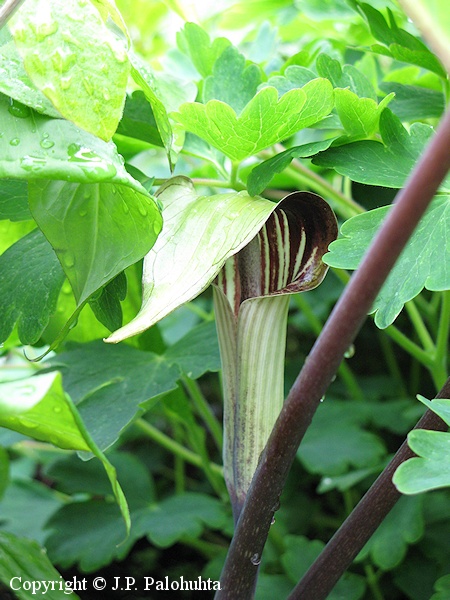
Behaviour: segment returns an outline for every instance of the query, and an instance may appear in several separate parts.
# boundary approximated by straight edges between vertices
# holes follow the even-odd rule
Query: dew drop
[[[110,94],[106,91],[103,92],[103,97],[105,101],[109,101],[110,99]]]
[[[140,214],[144,217],[146,217],[148,214],[148,210],[144,207],[141,204],[138,208]]]
[[[79,216],[84,217],[87,215],[87,210],[83,210],[85,209],[79,211]]]
[[[11,102],[8,108],[9,113],[15,117],[21,118],[25,118],[29,117],[31,113],[30,108],[11,98]]]
[[[10,145],[13,146],[18,146],[20,143],[20,139],[18,138],[12,138],[10,141]]]
[[[75,262],[74,258],[72,254],[68,254],[64,256],[63,261],[65,265],[67,268],[71,268],[74,266]]]
[[[41,147],[45,149],[49,149],[51,148],[56,144],[51,140],[50,140],[44,136],[44,139],[41,140],[40,145]]]
[[[325,395],[321,397],[320,402],[323,403],[325,399]]]
[[[275,516],[272,516],[271,523],[271,525],[274,525],[276,521]]]
[[[122,206],[124,213],[128,214],[129,213],[129,209],[128,205],[124,202],[123,202]]]
[[[54,413],[61,413],[62,410],[60,406],[54,406],[53,409]]]
[[[257,566],[261,563],[261,559],[258,553],[254,553],[256,554],[253,554],[250,560],[253,565]]]
[[[348,348],[344,354],[344,357],[348,359],[353,357],[355,353],[355,348],[353,344],[351,344]]]

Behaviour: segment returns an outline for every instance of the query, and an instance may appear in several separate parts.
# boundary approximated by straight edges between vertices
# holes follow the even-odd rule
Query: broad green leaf
[[[163,146],[163,144],[151,106],[145,97],[144,92],[140,90],[136,90],[131,96],[127,96],[124,109],[124,113],[119,125],[116,133],[145,141],[151,144],[159,146]]]
[[[439,118],[444,113],[445,103],[444,95],[440,92],[429,88],[409,85],[388,81],[380,84],[380,89],[387,93],[395,92],[395,98],[390,102],[389,109],[403,122],[409,122],[433,118]]]
[[[208,371],[219,371],[221,367],[219,349],[215,323],[212,321],[197,326],[192,329],[180,340],[171,346],[169,348],[164,355],[165,359],[176,363],[188,377],[196,379]]]
[[[127,281],[124,272],[121,272],[103,288],[89,300],[90,307],[99,321],[107,327],[111,331],[113,331],[122,325],[122,311],[120,302],[125,299],[127,292]]]
[[[25,68],[34,84],[42,91],[62,115],[87,131],[107,141],[114,133],[122,114],[130,67],[125,46],[105,25],[99,13],[92,3],[75,0],[65,0],[64,4],[57,0],[27,0],[9,22],[9,26],[24,61]]]
[[[374,45],[371,49],[376,52],[381,52],[390,56],[397,60],[418,65],[432,71],[445,78],[446,73],[442,65],[435,55],[415,36],[397,26],[394,16],[389,8],[387,10],[389,18],[389,24],[385,19],[383,15],[371,5],[361,2],[353,2],[358,6],[368,22],[372,35],[384,44],[384,46]]]
[[[159,232],[161,225],[161,218],[153,198],[123,185],[118,186],[111,183],[93,184],[81,184],[62,181],[29,181],[29,205],[34,218],[54,249],[71,284],[78,305],[80,305],[102,286],[106,284],[127,267],[141,259],[152,246]]]
[[[222,529],[227,519],[223,504],[217,499],[200,493],[184,493],[169,498],[156,505],[143,509],[136,515],[133,523],[134,533],[140,537],[146,535],[151,542],[160,547],[169,547],[185,536],[198,538],[206,527],[214,529]]]
[[[0,188],[0,220],[7,219],[14,221],[20,221],[32,219],[32,217],[28,207],[28,186],[26,181],[10,179],[1,179]]]
[[[308,83],[303,88],[290,90],[279,99],[277,90],[272,87],[262,88],[245,107],[239,117],[229,105],[218,100],[211,100],[205,104],[195,103],[184,103],[174,116],[186,129],[204,139],[235,161],[240,161],[290,136],[303,128],[308,127],[317,122],[330,113],[333,105],[333,88],[328,80],[319,78]]]
[[[325,545],[321,540],[310,540],[303,536],[289,535],[285,537],[285,550],[281,558],[282,564],[292,583],[297,583],[319,555],[323,549]],[[365,589],[365,580],[360,576],[352,574],[348,574],[338,581],[338,583],[331,593],[327,596],[327,600],[359,600],[363,596]]]
[[[93,572],[115,560],[121,561],[128,555],[137,538],[132,533],[125,539],[126,532],[118,510],[116,504],[100,499],[93,499],[88,501],[81,501],[73,502],[65,506],[51,517],[47,524],[50,533],[46,541],[46,547],[50,560],[58,564],[61,568],[66,569],[78,564],[81,570],[86,573]]]
[[[231,42],[225,38],[218,38],[211,42],[208,33],[195,23],[186,23],[183,30],[177,33],[177,42],[180,49],[191,58],[192,62],[200,75],[205,78],[212,74],[214,65],[225,49],[231,45]]]
[[[297,65],[291,65],[286,68],[282,76],[280,75],[270,77],[267,82],[263,83],[261,87],[271,86],[276,88],[281,96],[292,89],[298,88],[302,87],[311,81],[317,78],[317,74],[305,67]]]
[[[379,124],[383,143],[371,140],[354,142],[343,146],[328,149],[313,159],[314,164],[335,169],[339,174],[349,177],[354,181],[367,184],[395,188],[401,188],[413,167],[421,155],[433,132],[431,127],[422,123],[414,123],[410,128],[409,133],[403,126],[398,118],[387,108],[381,114]],[[450,179],[446,178],[440,188],[445,191],[450,191]]]
[[[52,117],[60,118],[61,116],[47,97],[40,91],[35,86],[30,79],[26,71],[21,58],[13,41],[10,41],[0,47],[0,92],[12,98],[10,108],[13,112],[25,114],[26,110],[21,104],[28,106],[40,113],[44,113]]]
[[[325,150],[330,146],[334,139],[335,138],[296,146],[278,154],[256,166],[251,172],[248,178],[247,183],[248,193],[252,196],[260,194],[268,185],[276,173],[281,173],[290,163],[295,158],[307,158]]]
[[[375,301],[372,310],[376,311],[375,322],[378,327],[384,328],[391,324],[402,310],[404,303],[414,298],[424,288],[434,291],[442,291],[450,288],[450,248],[447,242],[450,229],[450,197],[442,194],[433,200],[387,279]],[[342,237],[330,245],[328,254],[322,258],[326,264],[339,268],[356,269],[374,236],[387,214],[390,207],[382,207],[351,218],[341,226]]]
[[[38,596],[50,600],[76,600],[80,597],[71,591],[70,582],[66,584],[49,560],[45,551],[34,541],[18,537],[5,532],[0,532],[0,580],[8,587],[12,581],[15,596],[20,600],[35,600]],[[29,582],[36,587],[25,590],[21,582]],[[51,586],[52,582],[55,589],[48,588],[46,591],[43,586],[44,582]]]
[[[422,396],[418,394],[417,398],[429,409],[436,413],[440,418],[446,422],[450,428],[450,401],[447,399],[436,399],[432,401],[428,400]]]
[[[409,545],[417,542],[424,535],[424,523],[422,503],[422,497],[402,497],[390,512],[358,555],[356,561],[363,561],[370,556],[375,565],[384,570],[394,569],[403,561]]]
[[[347,472],[351,468],[361,468],[377,466],[385,454],[384,445],[378,437],[364,428],[368,414],[367,408],[353,403],[350,408],[349,403],[325,399],[324,403],[319,408],[308,431],[298,451],[297,456],[310,473],[319,473],[326,476],[340,475]],[[335,427],[338,421],[340,427]]]
[[[61,495],[38,481],[16,479],[11,482],[0,504],[2,522],[1,529],[10,533],[32,539],[44,545],[47,534],[44,530],[47,520],[64,504]]]
[[[76,455],[72,454],[52,463],[49,467],[44,469],[45,474],[54,482],[57,490],[70,495],[81,493],[87,493],[93,496],[102,496],[108,498],[111,494],[111,488],[104,471],[98,461],[82,461]],[[109,452],[108,457],[116,470],[131,510],[146,506],[151,502],[155,501],[155,494],[154,485],[147,467],[135,454],[123,452]]]
[[[57,258],[51,246],[39,230],[35,229],[13,245],[0,256],[0,343],[5,341],[9,336],[17,322],[19,337],[23,344],[32,344],[37,342],[49,321],[51,314],[55,311],[59,293],[65,277]]]
[[[143,288],[143,303],[140,311],[133,321],[112,334],[106,341],[115,343],[145,330],[179,306],[194,298],[210,284],[229,256],[235,254],[253,238],[277,205],[258,197],[252,198],[244,192],[202,196],[197,194],[190,180],[184,177],[175,177],[167,182],[156,194],[163,207],[164,227],[153,249],[144,259]],[[176,233],[177,244],[169,243]]]
[[[110,347],[99,340],[88,344],[76,345],[49,360],[47,364],[61,372],[65,391],[71,396],[97,445],[103,450],[116,441],[120,433],[135,417],[153,406],[157,400],[157,396],[174,389],[180,376],[178,365],[170,363],[154,353],[141,351],[126,345]]]
[[[450,595],[450,575],[446,575],[441,577],[436,581],[434,589],[435,589],[435,593],[433,595],[429,600],[446,600]]]
[[[383,99],[379,104],[370,98],[360,98],[350,90],[337,88],[335,91],[335,100],[337,113],[347,133],[352,137],[369,137],[377,131],[380,116],[382,111],[393,98],[394,94],[390,94]]]
[[[376,93],[372,85],[362,72],[357,69],[352,65],[347,65],[341,66],[338,60],[334,59],[326,54],[322,53],[317,57],[316,64],[317,71],[319,76],[329,79],[334,88],[346,88],[361,98],[369,98],[375,101],[377,100]]]
[[[93,441],[69,396],[63,392],[61,375],[54,372],[5,383],[0,387],[0,425],[41,441],[48,442],[60,448],[91,452],[102,462],[109,479],[128,532],[130,527],[130,519],[127,503],[117,479],[115,470]]]
[[[213,68],[213,74],[204,81],[203,98],[204,102],[214,99],[227,103],[239,115],[243,109],[254,96],[261,81],[261,76],[260,69],[254,64],[246,65],[245,57],[233,46],[228,46],[216,61]]]
[[[421,31],[426,39],[448,70],[450,70],[450,21],[448,8],[446,0],[435,0],[431,3],[426,0],[402,0],[401,5],[403,9]]]
[[[82,183],[109,181],[126,185],[145,195],[145,190],[125,170],[122,157],[118,154],[115,145],[111,142],[106,142],[82,130],[69,121],[61,119],[54,119],[37,113],[27,107],[22,107],[26,110],[20,114],[16,111],[10,111],[11,105],[9,97],[0,94],[0,119],[3,135],[0,139],[0,177],[13,177],[21,179],[56,179]]]

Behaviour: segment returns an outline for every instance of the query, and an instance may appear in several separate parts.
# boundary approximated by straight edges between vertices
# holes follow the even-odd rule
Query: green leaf
[[[378,327],[384,328],[390,325],[402,310],[404,303],[415,297],[424,288],[434,291],[450,289],[450,249],[447,241],[450,228],[450,196],[443,195],[435,197],[394,267],[373,305],[372,310],[376,311],[375,322]],[[342,237],[330,245],[328,252],[323,259],[326,264],[339,268],[356,269],[375,234],[383,221],[390,207],[382,207],[353,217],[342,225],[341,230]]]
[[[67,598],[77,600],[79,597],[71,591],[70,584],[65,584],[60,575],[53,566],[48,558],[45,550],[41,549],[36,542],[15,536],[5,532],[0,532],[0,579],[7,587],[14,578],[19,578],[19,582],[28,582],[35,584],[36,589],[25,590],[20,584],[17,579],[13,581],[14,593],[19,600],[34,600],[41,595],[48,600],[63,600]],[[54,591],[50,588],[46,590],[42,587],[39,593],[37,586],[44,582],[50,584],[54,582]]]
[[[122,325],[122,310],[120,302],[125,299],[127,292],[127,280],[124,272],[121,272],[102,289],[99,294],[89,300],[89,304],[97,319],[111,331],[113,331]]]
[[[450,575],[446,575],[439,578],[436,582],[434,587],[435,591],[433,595],[429,600],[445,600],[449,597],[450,593]]]
[[[314,164],[335,169],[339,174],[349,177],[354,181],[366,184],[395,188],[401,188],[413,167],[421,155],[433,132],[431,127],[422,123],[413,123],[408,133],[399,120],[388,108],[381,113],[379,125],[384,144],[374,141],[360,141],[329,149],[313,159]],[[450,178],[442,183],[441,189],[450,191]]]
[[[71,567],[77,563],[82,571],[88,573],[93,572],[115,560],[123,560],[127,555],[136,541],[136,537],[132,533],[125,539],[126,532],[116,505],[104,500],[96,499],[83,502],[73,502],[65,506],[52,516],[47,525],[51,532],[46,541],[46,547],[50,560],[57,563],[64,569]]]
[[[62,386],[62,379],[60,373],[48,373],[37,376],[5,383],[0,387],[0,425],[8,428],[38,440],[48,442],[60,448],[92,452],[102,463],[110,481],[115,496],[120,508],[128,533],[130,525],[130,520],[128,508],[124,495],[117,481],[115,470],[93,441],[85,427],[76,409],[68,395],[64,393]]]
[[[73,399],[90,433],[99,447],[104,450],[116,441],[121,431],[139,414],[150,408],[156,401],[157,396],[176,388],[176,383],[180,376],[179,368],[153,353],[141,351],[126,345],[110,347],[99,340],[84,345],[74,345],[68,350],[47,361],[50,366],[59,370],[63,375],[64,389]],[[106,420],[103,415],[109,415]]]
[[[156,505],[143,509],[135,515],[133,526],[135,535],[141,536],[146,535],[150,542],[160,547],[169,547],[185,536],[197,538],[203,533],[204,528],[221,529],[227,520],[223,504],[217,499],[200,493],[184,493],[169,498]]]
[[[60,118],[61,116],[47,97],[34,86],[25,70],[22,60],[13,41],[10,41],[0,47],[0,92],[12,98],[10,108],[13,112],[25,114],[26,110],[21,104],[32,108],[40,113],[44,113],[52,117]],[[3,31],[7,31],[5,27]]]
[[[8,487],[9,481],[9,456],[7,450],[0,445],[0,500],[3,498],[5,491]]]
[[[352,65],[347,65],[341,66],[338,60],[334,59],[326,54],[322,53],[317,57],[316,66],[319,76],[329,79],[334,88],[346,88],[361,98],[369,98],[375,101],[377,100],[376,93],[372,85],[362,72],[357,69]]]
[[[337,88],[335,91],[335,100],[337,113],[346,131],[351,137],[369,137],[377,130],[381,112],[394,97],[393,93],[385,97],[379,104],[370,98],[360,98],[350,90]]]
[[[380,89],[386,93],[395,93],[395,97],[391,102],[389,106],[393,113],[403,122],[409,122],[433,118],[440,118],[444,111],[445,107],[445,102],[444,95],[440,92],[429,88],[409,85],[388,81],[380,84]]]
[[[142,90],[135,90],[131,96],[127,96],[125,104],[123,116],[120,122],[116,133],[122,135],[145,141],[156,146],[163,146],[163,144],[151,106],[147,100]]]
[[[331,111],[333,104],[333,92],[331,84],[325,79],[315,79],[300,89],[294,89],[286,93],[279,100],[276,88],[270,87],[261,89],[245,107],[239,117],[230,106],[218,100],[210,100],[207,104],[193,103],[184,103],[174,116],[186,129],[204,139],[235,161],[241,161],[265,148],[286,138],[300,130],[319,121]]]
[[[213,70],[213,74],[206,79],[204,83],[203,98],[204,102],[215,99],[225,102],[233,108],[238,116],[243,109],[254,96],[261,81],[261,74],[259,68],[254,64],[245,65],[245,58],[234,46],[228,46],[223,52],[214,64]]]
[[[431,490],[450,486],[450,466],[446,458],[449,454],[450,448],[450,434],[446,432],[428,431],[419,429],[411,431],[408,435],[408,445],[417,456],[406,461],[399,466],[393,478],[393,482],[400,491],[405,494],[415,494]],[[430,401],[418,395],[419,400],[431,410],[437,414],[450,426],[450,400],[440,399]]]
[[[319,555],[323,549],[325,545],[321,540],[310,540],[303,536],[289,535],[285,537],[285,551],[281,557],[281,561],[285,571],[293,583],[297,583]],[[364,579],[360,576],[352,574],[346,574],[338,583],[331,593],[327,596],[327,600],[339,600],[345,598],[345,600],[359,600],[363,596],[365,589],[365,584]]]
[[[87,131],[105,140],[109,140],[115,131],[122,114],[130,67],[125,46],[108,28],[91,2],[81,4],[76,0],[68,0],[61,4],[58,0],[28,0],[8,23],[24,63],[25,68],[34,84],[47,96],[62,115]]]
[[[0,343],[8,338],[17,322],[20,340],[24,344],[32,344],[37,342],[48,323],[51,315],[55,311],[59,293],[65,278],[64,273],[52,248],[41,232],[36,229],[13,245],[0,256]]]
[[[55,250],[72,287],[78,306],[102,286],[106,284],[127,267],[141,259],[152,246],[161,227],[161,217],[153,198],[124,186],[118,186],[108,183],[86,185],[61,181],[29,181],[29,205],[34,218]]]
[[[251,198],[244,192],[202,196],[197,195],[190,180],[184,177],[175,177],[167,182],[157,193],[159,201],[163,204],[164,227],[153,249],[144,259],[143,288],[143,301],[141,309],[135,319],[111,335],[106,341],[115,343],[145,330],[179,306],[194,298],[210,284],[228,257],[234,254],[249,242],[274,210],[276,205],[259,197]],[[169,243],[176,231],[177,245]]]
[[[374,563],[383,570],[394,569],[403,561],[409,544],[415,544],[424,534],[424,523],[421,497],[402,497],[390,512],[358,555],[356,561],[364,561],[369,555]]]
[[[209,35],[200,26],[195,23],[186,23],[183,30],[177,33],[177,42],[180,49],[191,58],[192,62],[200,75],[205,78],[212,74],[214,65],[226,48],[230,46],[231,42],[223,37],[218,38],[211,42]]]
[[[367,20],[372,34],[377,39],[382,42],[385,46],[380,48],[378,45],[372,46],[372,50],[376,52],[381,52],[390,56],[397,60],[418,65],[434,72],[445,79],[446,73],[441,63],[418,38],[397,26],[393,15],[389,7],[387,10],[389,17],[389,25],[386,21],[383,15],[371,5],[360,2],[355,2]]]
[[[366,407],[352,403],[350,408],[349,403],[325,399],[324,403],[319,407],[299,449],[297,455],[307,470],[312,473],[319,473],[326,476],[342,475],[352,468],[361,468],[377,466],[385,454],[384,445],[378,437],[362,428],[367,421],[368,411]]]
[[[256,166],[251,172],[248,178],[247,183],[248,193],[252,196],[260,194],[268,185],[276,173],[281,173],[290,163],[295,158],[306,158],[314,155],[329,148],[334,139],[335,138],[296,146],[278,154]]]
[[[18,479],[10,484],[0,505],[2,520],[1,529],[18,536],[23,536],[44,544],[48,533],[44,531],[47,520],[63,505],[62,497],[42,483],[32,480],[22,480]]]
[[[167,361],[176,363],[185,374],[192,379],[196,379],[208,371],[219,371],[221,367],[220,356],[215,321],[210,321],[199,325],[190,330],[181,340],[169,347],[164,356]]]
[[[282,76],[273,76],[269,78],[267,82],[263,83],[261,87],[271,86],[276,88],[281,96],[292,89],[298,88],[302,87],[311,81],[317,78],[317,74],[305,67],[297,65],[291,65],[286,68]]]
[[[28,207],[28,186],[26,181],[10,179],[4,179],[1,180],[0,191],[0,220],[7,219],[14,221],[20,221],[32,219],[32,217]]]

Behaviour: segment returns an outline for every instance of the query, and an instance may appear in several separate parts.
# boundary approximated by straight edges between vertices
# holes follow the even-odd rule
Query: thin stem
[[[375,573],[373,567],[369,564],[364,565],[364,570],[366,574],[366,578],[369,587],[372,593],[374,600],[385,600],[378,584],[378,577]]]
[[[261,557],[273,515],[279,504],[279,499],[299,445],[345,353],[360,329],[377,295],[399,256],[420,220],[450,167],[450,111],[444,117],[437,131],[408,180],[405,188],[400,191],[384,223],[372,242],[360,266],[345,289],[323,329],[290,392],[261,457],[240,516],[221,577],[221,589],[216,595],[216,600],[246,600],[252,598],[259,567],[250,559],[256,554]],[[334,576],[340,577],[344,571],[341,565],[332,571],[323,570],[321,574],[326,590],[332,589],[335,583]],[[325,599],[326,595],[314,595],[315,600]],[[369,513],[363,516],[370,522],[373,516]],[[338,558],[341,551],[339,547],[335,553]]]
[[[402,374],[394,351],[392,347],[392,343],[388,336],[384,335],[382,331],[378,330],[377,334],[382,351],[385,357],[385,361],[389,371],[392,377],[397,383],[402,394],[406,395],[407,390],[403,380]]]
[[[433,364],[433,357],[428,353],[417,345],[398,329],[394,325],[390,325],[383,331],[401,347],[419,362],[430,369]]]
[[[435,375],[437,380],[437,384],[441,385],[447,374],[448,348],[448,340],[450,328],[450,291],[444,291],[442,294],[442,302],[436,344],[436,370]]]
[[[223,439],[222,427],[212,412],[197,382],[184,375],[182,381],[188,392],[191,399],[199,414],[207,426],[212,436],[219,451],[222,451]]]
[[[435,351],[435,346],[430,334],[415,303],[412,299],[411,301],[405,303],[405,307],[416,332],[425,350],[426,351],[434,355]]]
[[[135,425],[148,437],[173,454],[180,457],[186,462],[198,468],[203,469],[204,464],[202,458],[197,454],[186,448],[165,434],[142,418],[135,421]],[[210,470],[217,476],[223,477],[223,467],[211,462],[209,465]]]
[[[392,478],[398,466],[408,459],[414,456],[405,440],[389,464],[380,475],[350,515],[335,534],[300,582],[291,593],[288,600],[324,600],[342,575],[402,495],[392,483]],[[447,431],[447,424],[431,410],[427,410],[414,429],[424,429],[440,431]],[[450,390],[450,377],[436,396],[436,398],[449,398]]]

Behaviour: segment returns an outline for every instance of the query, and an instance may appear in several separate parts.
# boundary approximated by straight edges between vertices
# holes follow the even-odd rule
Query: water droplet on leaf
[[[29,107],[13,99],[11,99],[10,107],[9,105],[8,109],[9,113],[15,117],[22,118],[26,118],[30,116],[31,112]]]
[[[13,146],[18,146],[20,143],[20,139],[18,138],[14,138],[10,140],[10,145]]]

